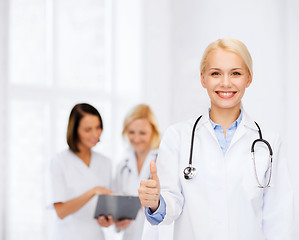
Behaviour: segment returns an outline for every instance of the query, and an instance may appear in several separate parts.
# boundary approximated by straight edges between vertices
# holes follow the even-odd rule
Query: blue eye
[[[233,72],[232,75],[241,75],[241,73],[237,72]]]
[[[218,72],[212,72],[211,75],[213,76],[217,76],[221,74]]]

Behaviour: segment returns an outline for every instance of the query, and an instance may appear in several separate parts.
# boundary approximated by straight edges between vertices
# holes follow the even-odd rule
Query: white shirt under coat
[[[253,141],[259,137],[257,128],[253,120],[244,112],[243,118],[234,135],[229,148],[224,156],[209,120],[208,110],[197,125],[194,139],[193,158],[193,165],[197,170],[197,175],[189,181],[184,178],[183,170],[188,166],[190,149],[191,134],[195,119],[174,125],[168,128],[162,140],[157,161],[158,176],[160,180],[161,193],[166,203],[166,215],[161,224],[174,222],[174,239],[205,240],[293,240],[293,192],[286,164],[285,156],[281,150],[281,143],[279,137],[269,132],[261,125],[263,138],[271,144],[273,151],[273,169],[271,187],[263,189],[257,187],[251,154],[251,146]],[[256,152],[257,172],[260,179],[264,179],[264,176],[268,169],[268,152],[266,145],[256,144]]]
[[[111,163],[109,159],[102,155],[93,151],[91,153],[91,157],[90,166],[88,166],[75,154],[70,150],[66,150],[52,159],[50,169],[50,193],[47,201],[49,205],[53,206],[54,203],[61,202],[65,202],[78,197],[96,186],[101,186],[109,189],[111,184]],[[101,227],[94,218],[94,216],[97,200],[96,196],[90,200],[78,211],[66,217],[62,220],[56,217],[54,225],[54,235],[53,239],[58,240],[80,240],[84,239],[93,240],[104,240],[104,234]]]

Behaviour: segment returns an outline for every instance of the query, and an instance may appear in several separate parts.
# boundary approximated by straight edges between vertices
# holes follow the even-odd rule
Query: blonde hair
[[[160,143],[160,134],[158,128],[157,122],[155,117],[154,114],[149,106],[145,104],[141,104],[137,105],[129,112],[125,118],[123,125],[122,135],[126,137],[126,131],[129,124],[133,121],[139,119],[147,119],[152,127],[153,133],[151,141],[151,148],[154,149],[158,148]]]
[[[245,44],[240,41],[236,39],[230,38],[225,38],[223,39],[219,39],[209,44],[206,49],[202,57],[201,63],[200,66],[200,72],[203,73],[205,72],[206,62],[207,64],[207,58],[210,53],[211,52],[216,49],[221,48],[221,49],[233,52],[242,58],[246,66],[251,77],[253,76],[253,65],[251,56]]]

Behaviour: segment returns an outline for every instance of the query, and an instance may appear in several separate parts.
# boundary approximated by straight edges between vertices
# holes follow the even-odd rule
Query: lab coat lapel
[[[205,126],[213,137],[216,142],[218,143],[218,140],[215,134],[215,132],[209,119],[209,110],[205,112],[206,113],[202,115],[202,117],[198,123],[196,127],[196,132],[197,132],[200,127]],[[196,133],[194,134],[196,135]],[[195,123],[195,120],[194,121]]]
[[[132,172],[131,173],[131,174],[138,175],[137,162],[137,161],[134,149],[132,148],[131,148],[128,155],[128,164],[129,170],[130,168]]]
[[[247,113],[243,110],[243,115],[242,120],[235,133],[232,140],[228,150],[240,139],[246,134],[248,128],[252,129],[257,130],[257,128],[253,120],[249,117]]]

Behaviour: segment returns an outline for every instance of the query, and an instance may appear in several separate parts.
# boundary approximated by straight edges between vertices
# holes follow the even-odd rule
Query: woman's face
[[[224,50],[219,48],[214,50],[208,55],[205,70],[205,72],[201,74],[201,82],[203,87],[206,88],[211,101],[211,108],[229,109],[234,108],[240,108],[241,104],[241,100],[245,92],[245,90],[251,83],[252,79],[246,66],[242,58],[238,55],[230,51]]]
[[[80,121],[78,128],[79,143],[78,144],[79,149],[85,148],[90,149],[96,145],[99,141],[102,131],[101,127],[101,123],[99,117],[91,114],[85,114],[83,118]]]
[[[140,153],[149,151],[151,147],[151,141],[153,133],[153,131],[152,127],[150,123],[147,119],[143,118],[142,119],[138,119],[134,120],[129,124],[128,125],[126,129],[126,133],[130,142],[131,145],[134,149],[136,153]]]

